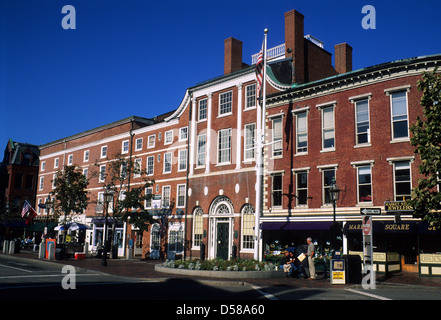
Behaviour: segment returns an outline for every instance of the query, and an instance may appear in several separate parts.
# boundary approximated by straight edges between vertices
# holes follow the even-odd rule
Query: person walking
[[[308,237],[307,240],[308,247],[307,248],[307,253],[306,253],[308,261],[308,267],[306,271],[309,279],[315,279],[315,267],[314,262],[315,248],[311,237]]]

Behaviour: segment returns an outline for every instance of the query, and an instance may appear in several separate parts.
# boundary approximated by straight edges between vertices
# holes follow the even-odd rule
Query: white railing
[[[285,44],[282,44],[275,47],[268,49],[267,50],[267,60],[270,60],[285,55]],[[252,64],[255,64],[257,61],[258,53],[252,55]]]

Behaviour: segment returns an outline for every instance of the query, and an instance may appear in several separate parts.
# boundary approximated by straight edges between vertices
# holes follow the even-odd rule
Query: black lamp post
[[[108,224],[107,226],[108,214],[108,210],[109,202],[113,201],[114,194],[112,190],[107,186],[103,195],[104,200],[105,204],[105,217],[104,232],[103,243],[104,241],[103,248],[103,253],[101,266],[107,266],[107,247],[108,243],[107,234]]]
[[[329,197],[333,204],[333,238],[334,246],[333,244],[334,252],[336,251],[336,243],[337,243],[335,231],[336,229],[336,202],[338,201],[340,192],[341,191],[338,187],[335,178],[333,178],[329,189]]]

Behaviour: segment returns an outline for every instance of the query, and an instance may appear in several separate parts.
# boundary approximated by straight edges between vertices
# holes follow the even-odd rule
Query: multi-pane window
[[[307,129],[308,131],[307,122],[307,112],[301,112],[296,115],[296,144],[297,142],[296,151],[298,153],[303,153],[308,151],[307,144]]]
[[[146,171],[147,169],[146,174],[149,175],[153,175],[154,171],[154,158],[156,157],[152,156],[148,156],[147,159],[147,166]]]
[[[73,163],[73,156],[71,153],[68,157],[68,165],[72,165]]]
[[[164,207],[166,207],[170,206],[170,201],[171,187],[169,186],[163,186],[162,189],[162,203]]]
[[[256,84],[253,84],[246,86],[246,102],[245,109],[247,109],[252,108],[256,106]]]
[[[135,145],[135,151],[143,150],[142,149],[143,141],[143,138],[138,138],[137,140],[136,138]]]
[[[324,205],[331,204],[332,202],[329,191],[330,187],[332,183],[335,178],[335,168],[332,168],[328,169],[324,169],[322,170],[323,194],[324,195],[323,200]]]
[[[242,232],[242,248],[245,249],[254,249],[254,242],[255,230],[254,232],[255,224],[255,219],[254,210],[252,206],[248,204],[243,207],[242,212],[242,225],[243,223]]]
[[[232,112],[232,91],[228,91],[230,92],[221,93],[219,96],[219,115],[228,114]]]
[[[199,121],[207,119],[207,99],[203,99],[199,101],[199,108],[198,113]]]
[[[357,180],[358,178],[358,201],[359,203],[366,202],[372,202],[372,189],[371,168],[370,164],[365,166],[359,166],[357,167],[358,175]]]
[[[124,154],[129,152],[129,140],[126,140],[122,142],[122,153]]]
[[[218,135],[218,162],[219,164],[224,163],[230,163],[231,161],[231,129],[222,129],[224,130],[219,130]]]
[[[107,156],[107,146],[102,146],[101,149],[101,156],[99,157],[104,158]]]
[[[173,132],[171,129],[170,131],[166,131],[165,134],[164,144],[171,144],[173,141]]]
[[[134,160],[134,177],[140,177],[142,168],[142,159],[140,158],[138,158]]]
[[[180,184],[178,185],[177,186],[177,207],[181,207],[179,208],[185,207],[186,197],[185,198],[186,192],[186,185],[184,184]]]
[[[84,162],[88,162],[89,161],[89,157],[90,153],[89,150],[85,150],[87,151],[84,151],[83,160]]]
[[[100,167],[99,176],[99,182],[104,182],[105,180],[106,171],[106,167],[105,165],[101,165]]]
[[[395,201],[399,201],[406,200],[410,198],[411,190],[411,176],[410,161],[398,161],[394,163],[394,170],[395,192]]]
[[[165,173],[169,173],[171,172],[172,162],[172,153],[165,153],[164,156],[164,167],[163,172]]]
[[[273,153],[273,157],[277,157],[282,155],[282,135],[283,131],[282,126],[282,117],[277,117],[272,120],[272,134],[273,142],[272,147]]]
[[[331,149],[335,148],[335,138],[334,115],[334,106],[332,106],[328,107],[322,108],[322,149]]]
[[[245,125],[245,141],[244,156],[244,160],[253,160],[255,157],[255,148],[254,150],[255,144],[255,136],[256,126],[253,122],[252,124],[249,124]]]
[[[45,171],[45,161],[42,161],[41,164],[41,171]]]
[[[184,247],[184,232],[181,230],[171,230],[169,231],[168,242],[168,251],[179,253],[183,251]]]
[[[178,171],[185,171],[187,168],[187,150],[185,149],[179,151],[178,166]]]
[[[302,206],[303,206],[307,205],[308,195],[308,172],[306,171],[300,171],[296,173],[296,187],[297,205]]]
[[[152,135],[148,136],[148,146],[146,147],[150,148],[154,148],[155,146],[155,135]]]
[[[149,187],[145,189],[145,207],[147,208],[151,208],[152,206],[152,200],[153,188],[151,187]]]
[[[198,247],[200,246],[202,242],[203,232],[203,211],[201,207],[197,207],[194,212],[194,223],[193,234],[194,232],[193,239],[193,246]]]
[[[40,191],[43,190],[44,184],[44,176],[41,176],[40,178],[39,185],[39,189]]]
[[[281,207],[282,205],[282,175],[283,174],[279,173],[277,174],[273,174],[272,177],[272,193],[271,191],[272,197],[272,207]]]
[[[206,142],[206,134],[202,134],[198,136],[197,153],[197,166],[204,166],[205,164],[205,160]]]
[[[355,102],[356,120],[356,144],[365,144],[370,142],[370,133],[369,110],[369,99],[364,99]]]
[[[407,92],[405,91],[392,93],[391,92],[392,117],[392,139],[408,138],[409,133],[408,126],[407,103]]]
[[[188,138],[188,127],[184,127],[179,129],[179,141],[186,141]]]

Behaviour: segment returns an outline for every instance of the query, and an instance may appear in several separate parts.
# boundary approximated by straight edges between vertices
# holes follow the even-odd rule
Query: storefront
[[[107,218],[107,226],[108,238],[111,243],[118,248],[118,256],[124,256],[124,222],[120,220],[116,220],[112,218]],[[103,239],[105,226],[105,218],[93,218],[92,221],[93,227],[91,235],[90,245],[92,252],[97,252],[98,249],[102,247],[103,243]]]

